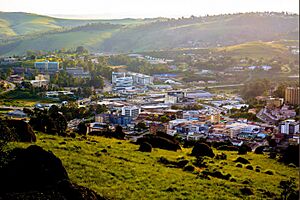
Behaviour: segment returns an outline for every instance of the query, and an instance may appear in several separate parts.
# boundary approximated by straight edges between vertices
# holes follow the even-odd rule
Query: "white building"
[[[135,106],[124,106],[122,109],[121,115],[122,114],[124,116],[135,118],[137,118],[139,114],[141,111],[141,109],[139,107]]]
[[[286,120],[280,123],[279,127],[280,133],[285,134],[294,134],[299,133],[299,122],[294,121],[296,120],[289,119],[287,120]]]

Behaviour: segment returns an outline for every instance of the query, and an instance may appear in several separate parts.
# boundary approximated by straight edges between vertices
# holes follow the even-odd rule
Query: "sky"
[[[299,14],[299,0],[0,0],[0,11],[15,12],[26,12],[52,16],[56,17],[79,18],[100,18],[104,19],[129,18],[143,18],[164,17],[177,18],[182,16],[187,17],[192,15],[197,16],[232,13],[243,12],[253,12],[274,11],[279,12],[284,11]]]

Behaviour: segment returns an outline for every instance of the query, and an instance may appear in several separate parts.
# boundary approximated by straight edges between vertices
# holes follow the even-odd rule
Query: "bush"
[[[299,144],[297,145],[290,145],[284,150],[282,158],[281,157],[280,161],[286,163],[284,164],[289,164],[291,163],[299,167]]]
[[[152,150],[152,145],[146,142],[144,142],[140,144],[139,151],[144,152],[151,152]]]
[[[221,146],[233,146],[233,145],[230,141],[227,141],[223,142],[212,142],[212,147],[217,148]]]
[[[212,158],[216,155],[213,152],[213,151],[207,144],[203,143],[196,143],[193,149],[192,148],[192,152],[191,155],[194,156],[198,157],[207,156]]]
[[[245,144],[244,144],[240,146],[238,150],[238,154],[240,155],[244,155],[248,153],[246,152],[251,152],[252,151],[251,147]]]
[[[269,158],[274,159],[276,159],[277,155],[277,153],[275,152],[270,152],[269,157]]]
[[[257,154],[263,154],[263,152],[265,148],[265,146],[259,146],[255,149],[254,153]]]
[[[247,159],[240,157],[239,157],[233,162],[238,162],[244,164],[250,164],[250,163]]]
[[[233,151],[238,151],[239,149],[239,148],[235,146],[230,146],[225,145],[221,146],[217,148],[218,150]]]

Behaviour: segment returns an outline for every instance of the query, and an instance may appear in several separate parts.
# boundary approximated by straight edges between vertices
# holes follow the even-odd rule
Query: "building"
[[[294,121],[296,120],[289,119],[284,121],[279,124],[279,129],[280,133],[285,134],[295,134],[299,133],[299,122]]]
[[[58,71],[59,71],[59,62],[49,62],[47,59],[46,61],[40,62],[35,62],[34,65],[35,69],[36,69],[41,72],[45,72],[54,73]]]
[[[48,86],[48,85],[50,81],[50,76],[48,75],[38,74],[40,75],[35,76],[35,80],[31,80],[30,83],[31,83],[33,87],[37,87]]]
[[[117,88],[117,84],[124,83],[124,81],[129,82],[130,82],[131,86],[135,85],[136,86],[144,86],[153,84],[153,77],[143,74],[131,72],[112,72],[112,84],[115,84]]]
[[[277,108],[281,107],[283,105],[284,101],[284,99],[282,98],[270,98],[266,100],[266,106],[268,109]]]
[[[298,87],[287,87],[285,91],[285,102],[286,104],[295,105],[299,105],[300,103],[300,88]]]
[[[90,79],[91,77],[90,73],[88,72],[84,72],[83,68],[81,67],[75,67],[73,68],[66,68],[66,72],[74,77],[83,78],[85,78]]]
[[[135,106],[124,106],[122,109],[121,114],[124,116],[130,117],[134,119],[137,118],[141,110],[139,107]]]

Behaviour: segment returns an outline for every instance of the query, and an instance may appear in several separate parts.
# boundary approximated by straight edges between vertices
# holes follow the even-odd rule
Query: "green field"
[[[278,189],[279,181],[295,177],[299,183],[298,169],[287,166],[267,157],[266,155],[258,155],[251,153],[242,156],[250,161],[254,168],[257,166],[261,167],[261,172],[257,172],[244,168],[237,168],[234,161],[238,156],[236,152],[231,152],[223,151],[227,156],[227,160],[207,159],[209,169],[214,168],[224,173],[229,173],[237,182],[212,177],[208,180],[203,178],[199,178],[197,174],[201,173],[204,168],[196,168],[194,172],[190,172],[184,171],[180,168],[170,168],[158,162],[160,157],[175,161],[179,158],[183,158],[189,160],[190,166],[195,158],[190,156],[191,149],[183,149],[177,152],[155,149],[150,153],[143,153],[138,151],[138,146],[133,144],[128,141],[104,138],[100,137],[88,137],[88,140],[74,139],[38,134],[38,140],[36,144],[42,146],[45,150],[50,150],[61,159],[68,172],[71,180],[79,184],[90,188],[98,192],[111,199],[272,199],[279,196],[281,191]],[[250,196],[243,196],[239,190],[245,187],[250,188],[254,194]],[[16,146],[28,147],[29,143],[11,143],[9,147]],[[274,175],[269,175],[264,173],[265,170],[270,170],[274,172]],[[100,151],[104,149],[108,150],[106,154]],[[215,154],[221,152],[214,149]],[[61,142],[66,142],[66,144],[58,144]],[[242,183],[248,180],[248,184]]]

